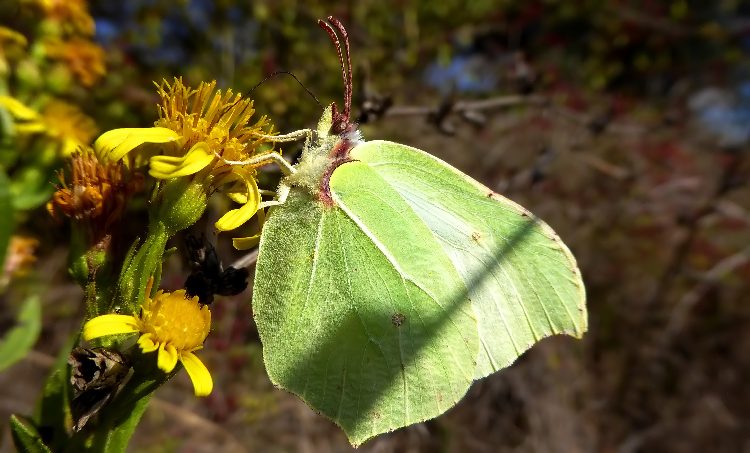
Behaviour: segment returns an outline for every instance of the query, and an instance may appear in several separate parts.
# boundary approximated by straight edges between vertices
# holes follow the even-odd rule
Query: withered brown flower
[[[128,170],[119,162],[103,164],[99,162],[94,152],[83,150],[71,155],[69,176],[66,178],[64,171],[59,173],[60,186],[47,205],[48,212],[55,218],[60,213],[79,222],[86,222],[96,233],[103,234],[108,231],[112,223],[120,219],[125,208],[127,201],[142,185],[142,177],[139,173]]]

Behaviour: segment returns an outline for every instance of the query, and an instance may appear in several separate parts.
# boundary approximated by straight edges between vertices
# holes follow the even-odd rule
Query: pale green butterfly
[[[319,21],[337,46],[346,88],[344,109],[340,113],[333,103],[325,112],[315,135],[310,131],[301,160],[291,168],[275,156],[288,174],[282,181],[262,232],[253,293],[253,306],[267,372],[274,384],[301,397],[307,404],[340,425],[354,446],[384,432],[436,417],[458,403],[473,382],[507,366],[540,339],[557,333],[581,337],[587,328],[584,286],[573,256],[553,230],[517,204],[497,194],[446,163],[418,149],[388,141],[363,141],[350,119],[352,85],[348,38],[344,27],[331,16],[328,23]],[[345,43],[343,54],[336,31]],[[299,133],[276,138],[296,138]]]

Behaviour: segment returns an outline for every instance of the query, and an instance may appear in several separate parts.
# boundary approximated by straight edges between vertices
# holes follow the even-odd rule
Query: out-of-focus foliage
[[[52,177],[62,158],[89,144],[97,132],[94,120],[83,112],[80,105],[88,96],[88,92],[105,73],[104,50],[93,41],[94,23],[83,0],[65,2],[41,0],[16,0],[4,3],[0,11],[0,138],[0,164],[10,178],[14,205],[20,212],[35,208],[46,202],[53,190]]]
[[[335,99],[340,89],[334,74],[338,74],[338,63],[326,44],[326,36],[308,23],[332,14],[353,25],[351,35],[355,65],[377,82],[377,88],[388,93],[424,74],[426,82],[444,89],[452,82],[463,91],[511,91],[530,82],[524,78],[534,75],[543,86],[575,84],[578,88],[632,93],[636,95],[664,95],[689,73],[743,69],[742,57],[747,47],[741,15],[746,9],[740,3],[728,1],[714,2],[685,1],[653,2],[638,0],[610,2],[515,1],[441,2],[437,4],[411,1],[302,4],[294,0],[249,2],[193,0],[180,3],[138,0],[126,3],[96,2],[92,6],[97,22],[98,39],[123,51],[123,58],[138,64],[140,77],[148,81],[175,75],[185,76],[190,83],[217,78],[219,83],[245,92],[274,71],[289,70],[324,99]],[[318,109],[290,79],[256,90],[252,95],[272,113],[294,122],[296,112],[309,113]],[[423,89],[421,93],[397,93],[407,98],[429,95]],[[531,75],[529,61],[537,68]]]
[[[40,241],[24,233],[30,230],[42,231],[46,222],[38,220],[39,209],[49,198],[54,190],[54,176],[64,158],[90,143],[97,131],[94,120],[84,113],[80,105],[88,96],[88,92],[105,73],[104,50],[93,41],[94,21],[88,13],[86,1],[17,0],[0,4],[0,174],[0,257],[0,294],[3,304],[0,368],[6,368],[24,358],[34,345],[41,331],[41,311],[40,295],[48,289],[47,282],[40,282],[33,270]],[[23,425],[17,422],[14,429]]]
[[[17,361],[23,358],[34,345],[38,337],[41,330],[41,309],[40,302],[37,296],[33,296],[24,302],[22,309],[17,318],[17,325],[6,333],[0,340],[0,371],[4,370]]]

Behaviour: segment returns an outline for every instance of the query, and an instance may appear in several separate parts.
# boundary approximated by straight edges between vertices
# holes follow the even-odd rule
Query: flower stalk
[[[149,213],[149,223],[146,238],[128,254],[123,265],[112,306],[103,307],[98,313],[105,313],[116,309],[130,313],[138,309],[149,280],[157,277],[160,272],[167,241],[177,233],[187,228],[199,220],[206,208],[207,193],[203,185],[178,178],[165,181],[152,201],[152,208]]]

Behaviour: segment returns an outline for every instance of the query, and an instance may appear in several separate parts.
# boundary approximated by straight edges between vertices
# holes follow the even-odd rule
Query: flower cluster
[[[159,118],[151,128],[128,128],[111,130],[101,135],[93,146],[101,161],[123,161],[129,167],[148,166],[149,175],[157,179],[189,178],[211,191],[221,191],[241,206],[226,213],[214,224],[218,231],[231,231],[243,225],[261,209],[261,193],[256,182],[256,164],[239,164],[253,157],[272,152],[273,126],[265,116],[251,124],[251,118],[255,112],[252,101],[232,92],[216,90],[216,82],[202,83],[195,89],[186,86],[180,78],[171,83],[164,81],[157,86],[161,101],[158,106]]]
[[[105,52],[92,39],[94,32],[94,23],[85,0],[27,0],[16,6],[22,9],[12,27],[0,27],[0,107],[14,121],[4,126],[0,138],[10,137],[18,153],[38,156],[37,163],[50,163],[50,157],[68,157],[81,146],[89,146],[98,131],[95,122],[69,101],[76,88],[90,88],[105,75]],[[66,101],[58,97],[64,94]]]

